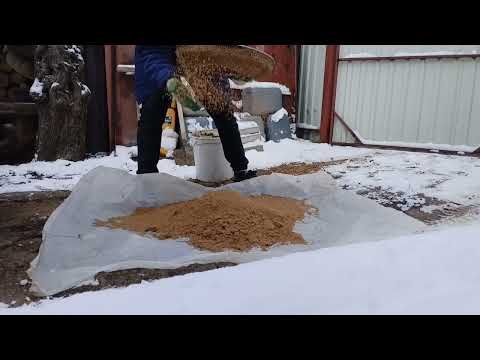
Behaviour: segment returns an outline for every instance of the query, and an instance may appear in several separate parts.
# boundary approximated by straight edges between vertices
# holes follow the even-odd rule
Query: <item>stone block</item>
[[[252,115],[264,115],[274,113],[282,108],[282,94],[280,89],[276,88],[247,88],[242,91],[242,103],[243,111]]]
[[[290,119],[287,113],[282,118],[277,121],[272,121],[272,116],[268,116],[266,126],[266,130],[267,140],[277,142],[283,139],[292,138],[291,130],[290,125]]]

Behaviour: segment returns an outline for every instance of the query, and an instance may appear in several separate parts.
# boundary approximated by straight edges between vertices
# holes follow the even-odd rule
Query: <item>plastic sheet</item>
[[[421,231],[426,227],[422,223],[395,210],[383,207],[372,201],[350,192],[337,188],[330,177],[324,173],[296,176],[276,174],[260,177],[214,189],[206,187],[165,174],[132,175],[117,169],[98,167],[83,177],[66,200],[51,215],[44,227],[42,244],[39,253],[28,272],[32,280],[32,291],[44,296],[52,295],[94,278],[96,273],[136,268],[175,268],[195,263],[230,262],[241,263],[303,251],[358,242],[380,240]],[[118,229],[114,230],[95,226],[95,221],[131,214],[137,207],[156,207],[176,202],[191,200],[209,191],[217,191],[229,189],[252,195],[266,194],[306,200],[320,210],[314,215],[307,215],[303,222],[296,223],[295,230],[303,235],[308,245],[284,245],[272,247],[267,251],[255,249],[245,253],[230,251],[215,253],[199,250],[187,244],[187,239],[159,240]]]

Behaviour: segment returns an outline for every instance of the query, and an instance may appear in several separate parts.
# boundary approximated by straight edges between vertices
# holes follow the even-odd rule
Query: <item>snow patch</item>
[[[421,210],[422,212],[426,213],[431,214],[435,211],[443,210],[444,208],[444,206],[442,205],[429,205],[427,206],[423,206]]]
[[[82,86],[81,95],[83,96],[87,94],[91,94],[91,91],[90,90],[86,85],[82,84]]]
[[[98,280],[96,279],[91,279],[80,283],[76,286],[73,288],[76,288],[84,286],[99,286],[100,284]]]
[[[339,160],[352,158],[363,157],[374,152],[370,149],[349,147],[333,146],[323,143],[314,143],[300,139],[296,140],[290,139],[284,139],[277,143],[270,141],[264,143],[264,152],[250,152],[247,156],[250,162],[249,166],[253,169],[260,169],[272,167],[288,163],[297,162],[303,162],[308,163]]]
[[[291,93],[290,89],[286,86],[278,83],[272,82],[262,82],[254,81],[246,82],[234,81],[230,79],[229,80],[230,88],[233,89],[242,90],[248,88],[279,88],[281,91],[283,95],[291,95]]]
[[[451,51],[434,51],[432,52],[397,52],[393,55],[396,56],[400,57],[417,56],[434,56],[453,55],[457,55],[462,54],[464,53],[460,53]]]
[[[432,152],[447,151],[457,152],[465,154],[466,153],[471,153],[476,150],[479,146],[459,145],[442,144],[428,143],[418,143],[395,141],[379,141],[366,139],[361,136],[354,128],[352,130],[362,143],[366,145],[387,146],[398,147],[413,148],[428,149]]]
[[[71,53],[76,55],[79,60],[83,62],[84,61],[82,56],[81,54],[81,50],[76,45],[72,45],[72,47],[66,49],[67,52]]]
[[[439,231],[400,237],[390,240],[334,247],[268,259],[226,268],[153,281],[127,287],[79,294],[66,298],[48,300],[15,308],[1,309],[0,314],[239,314],[480,314],[480,290],[478,286],[480,247],[478,239],[480,225],[453,227]]]
[[[234,116],[236,119],[241,121],[242,120],[248,117],[252,117],[252,115],[250,113],[246,112],[234,112]]]
[[[30,93],[32,96],[36,96],[39,97],[43,95],[43,91],[44,83],[42,82],[37,78],[36,77],[30,89]]]
[[[449,50],[441,51],[433,51],[421,52],[409,51],[411,52],[399,51],[396,52],[392,55],[387,55],[375,54],[366,52],[352,53],[345,55],[341,56],[341,59],[360,58],[379,58],[386,57],[384,58],[397,57],[407,57],[436,56],[440,57],[444,56],[459,55],[469,56],[470,55],[476,55],[477,51],[474,49],[468,52],[464,51],[447,51]]]
[[[212,118],[211,117],[205,118],[207,117],[197,118],[189,117],[191,118],[186,118],[187,127],[187,131],[192,134],[198,131],[205,130],[210,130],[214,128],[214,123]]]
[[[103,166],[120,169],[135,175],[137,168],[137,163],[132,159],[137,153],[137,147],[116,146],[116,157],[113,153],[107,156],[94,157],[81,161],[73,162],[65,160],[58,160],[51,162],[38,161],[17,165],[0,165],[0,193],[15,192],[28,192],[54,190],[71,190],[82,176],[99,166]],[[258,169],[270,167],[292,162],[304,162],[309,163],[362,157],[373,153],[374,150],[350,147],[333,146],[326,144],[319,144],[304,140],[285,139],[277,143],[271,141],[264,143],[264,152],[248,152],[247,157],[250,162],[249,166],[253,169]],[[161,159],[157,166],[160,172],[187,179],[196,177],[194,166],[180,166],[175,164],[174,160],[168,159]],[[193,123],[188,122],[189,131],[196,129]],[[214,123],[209,122],[209,127]]]
[[[11,165],[0,165],[0,193],[12,192],[58,190],[71,190],[82,176],[99,166],[103,166],[120,169],[135,175],[137,168],[137,163],[130,158],[137,155],[137,147],[133,147],[117,146],[116,150],[117,156],[113,153],[108,156],[94,157],[81,161],[73,162],[65,160],[57,160],[52,162],[36,161],[15,166]],[[177,166],[174,161],[169,159],[161,159],[158,164],[159,171],[183,178],[195,178],[195,168],[187,166]]]
[[[378,150],[373,155],[359,161],[351,160],[344,163],[328,166],[325,170],[335,178],[339,186],[349,190],[358,191],[365,190],[369,197],[381,203],[388,203],[389,200],[380,194],[376,197],[374,189],[388,192],[395,196],[395,201],[403,202],[402,210],[406,210],[423,204],[425,196],[451,203],[466,205],[480,205],[480,159],[471,157],[464,157],[453,155],[447,155],[384,150]]]
[[[258,125],[256,122],[250,121],[239,121],[238,124],[239,130],[251,129],[252,128],[258,129]]]
[[[282,108],[278,110],[278,111],[271,115],[270,119],[274,122],[279,122],[280,120],[284,118],[284,116],[288,116],[288,112],[282,107]]]
[[[361,52],[359,53],[353,53],[346,55],[345,55],[341,57],[342,59],[357,58],[366,58],[377,57],[377,55],[365,52]]]

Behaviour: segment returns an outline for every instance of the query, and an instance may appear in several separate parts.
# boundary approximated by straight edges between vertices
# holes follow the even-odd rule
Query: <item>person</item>
[[[176,60],[176,45],[135,45],[135,91],[140,110],[140,119],[138,125],[137,139],[138,153],[138,167],[137,174],[154,173],[158,172],[157,164],[159,160],[160,154],[162,127],[168,108],[171,102],[171,96],[167,90],[167,81],[175,76]],[[256,172],[248,169],[248,162],[242,142],[237,122],[233,114],[227,111],[217,113],[209,112],[219,133],[225,157],[232,168],[234,175],[233,181],[242,181],[256,176]]]

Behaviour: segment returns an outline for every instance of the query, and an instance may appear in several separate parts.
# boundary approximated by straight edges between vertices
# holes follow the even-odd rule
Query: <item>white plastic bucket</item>
[[[233,172],[230,165],[225,158],[221,142],[219,136],[193,136],[192,139],[194,154],[194,158],[196,170],[196,178],[201,181],[210,182],[219,182],[224,181],[233,177]]]

